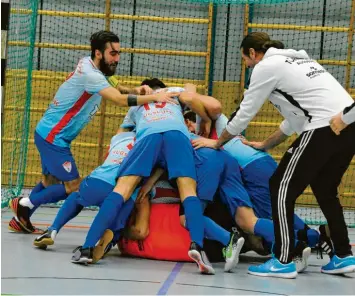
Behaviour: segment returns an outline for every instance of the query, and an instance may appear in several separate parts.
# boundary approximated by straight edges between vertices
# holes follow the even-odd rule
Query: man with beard
[[[173,98],[177,93],[166,93],[152,94],[151,88],[147,86],[141,86],[133,89],[117,86],[113,88],[106,77],[114,75],[120,56],[120,48],[119,37],[110,31],[101,31],[91,35],[91,55],[81,59],[76,68],[59,88],[52,102],[35,129],[34,140],[41,157],[42,169],[42,179],[33,189],[29,197],[23,198],[16,198],[10,201],[10,206],[16,216],[10,221],[9,229],[18,232],[32,233],[37,231],[30,222],[30,217],[38,206],[42,204],[52,203],[66,199],[68,195],[78,190],[81,179],[74,159],[70,149],[70,145],[80,132],[92,119],[99,108],[102,98],[110,100],[121,106],[134,106],[154,102],[174,102]]]

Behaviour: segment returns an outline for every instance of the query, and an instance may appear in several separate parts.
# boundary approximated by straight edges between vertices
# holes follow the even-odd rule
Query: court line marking
[[[185,263],[179,262],[177,263],[176,263],[172,270],[165,281],[163,283],[156,295],[167,295],[169,289],[174,282],[177,276],[181,270],[184,264]]]
[[[179,283],[175,283],[178,285],[194,287],[195,287],[214,288],[228,290],[236,290],[241,291],[256,292],[261,294],[278,295],[286,296],[289,294],[283,294],[272,292],[262,291],[258,290],[246,289],[235,288],[229,287],[216,286],[204,285],[195,284]]]

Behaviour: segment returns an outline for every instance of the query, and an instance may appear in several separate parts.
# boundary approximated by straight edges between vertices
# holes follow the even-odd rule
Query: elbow
[[[213,120],[219,119],[218,118],[222,112],[222,106],[220,102],[217,102],[215,103],[209,108],[208,113],[209,117]]]
[[[135,240],[143,240],[148,237],[149,233],[149,227],[144,227],[140,228],[133,226],[132,225],[130,232],[131,234],[131,238]]]
[[[137,232],[136,236],[137,240],[143,240],[147,238],[149,234],[149,229],[144,229],[146,230],[141,230]]]
[[[204,105],[209,116],[212,120],[214,120],[218,119],[218,118],[222,112],[222,106],[221,102],[216,99],[212,97],[208,97],[208,100]],[[208,102],[208,105],[207,103]]]

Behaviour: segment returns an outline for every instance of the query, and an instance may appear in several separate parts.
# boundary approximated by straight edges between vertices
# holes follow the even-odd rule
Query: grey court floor
[[[88,294],[92,295],[123,294],[140,294],[161,295],[172,294],[179,295],[188,294],[249,295],[254,294],[265,295],[269,294],[274,295],[314,294],[321,295],[355,295],[355,273],[348,276],[333,276],[320,273],[320,266],[326,263],[326,259],[320,260],[312,253],[309,267],[305,273],[298,275],[297,279],[293,280],[276,279],[255,277],[247,274],[247,267],[251,264],[264,260],[264,258],[256,257],[251,253],[241,257],[241,261],[234,273],[223,273],[223,263],[214,264],[216,275],[212,276],[200,275],[195,265],[191,263],[182,263],[158,261],[121,257],[118,249],[112,250],[110,254],[98,264],[85,267],[70,263],[72,249],[82,243],[95,212],[91,211],[86,211],[70,223],[69,228],[64,228],[57,238],[55,245],[45,251],[39,250],[33,247],[32,242],[35,236],[31,235],[10,233],[6,227],[13,214],[9,211],[3,211],[1,227],[2,248],[1,261],[1,293],[6,294],[25,295],[45,295]],[[52,222],[57,209],[44,208],[37,211],[32,219],[37,226],[42,227]],[[353,228],[350,235],[352,243],[355,243],[355,232]]]

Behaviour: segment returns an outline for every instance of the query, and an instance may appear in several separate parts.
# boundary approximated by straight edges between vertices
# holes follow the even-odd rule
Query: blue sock
[[[110,228],[113,231],[114,235],[113,241],[115,242],[119,239],[121,232],[121,231],[125,226],[128,219],[134,207],[135,201],[131,198],[125,202],[117,216],[115,220],[112,224]]]
[[[120,194],[115,192],[111,192],[106,198],[102,204],[99,211],[94,220],[90,228],[85,241],[83,248],[94,247],[105,231],[107,229],[109,229],[122,207],[124,203],[124,199]]]
[[[259,218],[254,227],[254,233],[255,235],[260,236],[265,239],[269,247],[273,247],[272,246],[274,242],[274,225],[272,220],[261,218]],[[298,242],[297,237],[296,235],[295,238],[295,247],[297,243]]]
[[[319,232],[314,229],[308,229],[307,231],[307,235],[308,243],[309,247],[314,248],[316,246],[319,241]]]
[[[196,243],[201,247],[203,247],[204,227],[204,223],[202,209],[200,201],[196,196],[189,196],[182,203],[184,207],[186,222],[187,227],[190,233],[190,237],[192,241]]]
[[[45,190],[45,188],[42,183],[43,182],[40,182],[32,189],[31,194],[33,193],[37,193],[43,190],[44,188]],[[32,215],[38,207],[39,206],[35,206],[31,209],[30,210],[30,218]]]
[[[268,245],[270,246],[273,244],[274,240],[274,226],[272,220],[261,218],[259,218],[256,223],[254,227],[254,234],[263,238],[264,238]]]
[[[43,204],[53,203],[66,199],[67,195],[66,193],[65,186],[62,184],[56,184],[54,185],[48,186],[47,188],[43,189],[39,192],[35,193],[31,193],[29,198],[31,202],[36,208],[37,205],[37,207]]]
[[[206,238],[217,241],[221,243],[225,246],[227,246],[229,242],[230,238],[230,233],[226,230],[220,226],[210,218],[204,216],[204,224],[205,238]]]
[[[294,228],[295,230],[304,229],[306,225],[304,222],[298,215],[294,214]]]
[[[69,221],[75,217],[80,213],[83,208],[83,206],[77,203],[78,197],[80,196],[79,192],[73,192],[67,198],[57,214],[53,223],[48,229],[52,230],[56,230],[58,233],[62,227]]]

